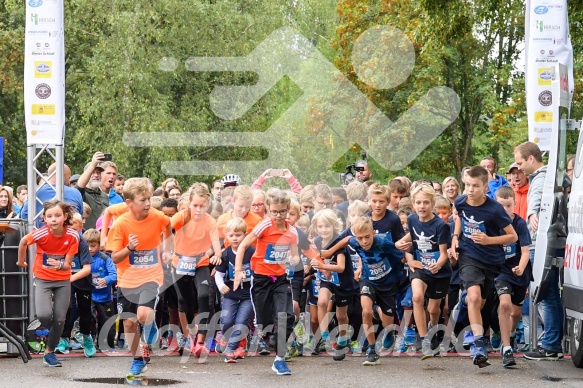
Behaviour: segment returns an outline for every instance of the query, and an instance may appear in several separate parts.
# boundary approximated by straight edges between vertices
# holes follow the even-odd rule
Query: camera
[[[344,186],[348,185],[351,182],[355,179],[355,173],[359,171],[363,171],[365,169],[362,167],[358,167],[353,163],[348,165],[345,168],[345,172],[340,174],[339,180],[341,185]]]

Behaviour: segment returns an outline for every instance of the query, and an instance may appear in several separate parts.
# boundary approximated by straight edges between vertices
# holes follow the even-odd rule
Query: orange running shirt
[[[267,275],[280,276],[286,274],[286,267],[285,263],[291,256],[290,248],[298,245],[298,236],[296,228],[292,226],[286,221],[286,231],[284,232],[278,229],[269,218],[261,222],[254,228],[252,232],[257,238],[257,244],[255,253],[251,260],[251,267],[254,273],[262,275]]]
[[[79,241],[79,233],[70,227],[66,227],[65,233],[59,237],[55,237],[50,231],[49,227],[46,225],[30,233],[26,237],[27,245],[37,244],[37,249],[33,271],[34,276],[43,280],[56,281],[69,280],[71,276],[71,270],[57,270],[47,265],[47,259],[52,258],[64,261],[67,255],[73,256],[78,253]]]
[[[118,286],[124,288],[136,288],[148,282],[155,282],[159,285],[163,285],[163,271],[160,248],[160,237],[167,229],[170,219],[160,211],[150,208],[148,216],[139,222],[129,213],[123,214],[116,219],[109,232],[107,243],[107,250],[117,252],[125,249],[129,242],[129,234],[138,235],[138,244],[137,249],[116,265],[118,273]]]
[[[172,218],[172,226],[175,231],[175,242],[173,259],[172,263],[179,274],[194,274],[196,268],[209,266],[209,258],[206,253],[212,245],[213,240],[218,241],[219,237],[217,223],[211,215],[204,213],[200,221],[196,221],[192,219],[187,221],[189,209],[185,209],[175,214]],[[180,256],[184,257],[180,263]]]
[[[227,248],[231,244],[225,239],[224,228],[228,221],[232,219],[232,212],[228,212],[220,216],[217,220],[217,226],[219,234],[219,238],[224,239],[223,247]],[[247,225],[247,229],[246,234],[250,234],[253,230],[257,224],[263,220],[261,217],[250,211],[248,211],[246,216],[243,219]],[[256,246],[256,244],[253,245]]]

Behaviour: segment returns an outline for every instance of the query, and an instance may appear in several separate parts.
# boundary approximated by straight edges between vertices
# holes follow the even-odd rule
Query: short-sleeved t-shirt
[[[512,271],[513,268],[519,265],[521,258],[521,247],[528,247],[532,244],[530,233],[526,222],[519,215],[515,214],[512,224],[518,236],[518,240],[514,243],[509,244],[504,246],[505,256],[505,261],[502,267],[502,270],[497,279],[504,280],[519,286],[527,287],[533,279],[532,268],[530,260],[529,260],[522,276],[515,275]]]
[[[217,223],[213,217],[206,213],[202,217],[198,222],[188,216],[190,209],[185,209],[175,214],[172,218],[172,227],[175,231],[175,237],[174,252],[172,263],[175,268],[179,268],[179,262],[181,258],[184,262],[184,257],[193,258],[197,258],[195,268],[209,266],[209,258],[206,253],[212,245],[213,240],[218,241],[219,237]]]
[[[278,276],[283,276],[286,272],[286,264],[289,260],[291,254],[290,249],[294,246],[298,246],[298,234],[296,228],[292,226],[286,221],[286,230],[282,231],[275,225],[270,217],[257,225],[252,232],[257,238],[257,247],[251,261],[251,268],[255,274]]]
[[[71,270],[72,274],[82,270],[84,265],[91,265],[93,262],[93,258],[89,251],[88,242],[81,236],[79,236],[79,248],[73,259]],[[91,272],[86,277],[79,279],[71,284],[76,288],[82,290],[89,291],[93,290],[92,279]]]
[[[439,246],[443,244],[447,245],[450,238],[450,227],[441,219],[435,216],[429,222],[421,222],[417,214],[412,214],[408,216],[408,227],[411,234],[412,244],[412,253],[416,260],[420,261],[426,266],[423,270],[427,275],[438,278],[450,277],[452,272],[451,266],[448,260],[438,273],[432,274],[428,267],[432,263],[436,263],[440,256]]]
[[[251,280],[253,273],[250,266],[251,258],[255,252],[255,247],[248,247],[244,254],[242,265],[242,270],[246,277],[237,290],[233,290],[234,270],[236,254],[230,246],[229,248],[224,249],[222,255],[222,262],[216,267],[216,271],[220,272],[225,274],[225,283],[231,290],[223,296],[226,298],[239,300],[250,299]]]
[[[71,270],[57,270],[47,265],[48,258],[64,261],[66,256],[73,256],[78,252],[79,246],[79,233],[70,227],[66,227],[65,232],[59,237],[54,236],[51,232],[49,227],[46,225],[30,233],[26,237],[27,245],[37,244],[37,248],[33,271],[34,276],[42,280],[55,281],[69,280],[71,275]]]
[[[345,258],[345,268],[343,272],[333,275],[331,281],[328,279],[320,278],[321,281],[326,281],[334,284],[338,286],[342,289],[348,291],[355,289],[356,285],[354,279],[354,272],[350,256],[347,248],[343,248],[333,253],[329,260],[329,264],[337,264],[337,257],[339,254],[343,254]],[[330,249],[335,243],[337,236],[334,236],[329,244],[325,246],[322,246],[322,237],[315,237],[314,243],[319,250]],[[337,277],[338,282],[335,282],[335,277]]]
[[[223,245],[225,247],[227,247],[231,244],[225,239],[224,228],[228,221],[232,219],[232,212],[228,212],[221,215],[217,220],[217,226],[219,238],[224,240]],[[252,232],[252,231],[258,223],[262,221],[262,218],[256,214],[250,211],[248,211],[246,216],[243,219],[247,226],[246,235]]]
[[[512,224],[512,221],[502,206],[494,200],[488,197],[482,205],[478,206],[472,206],[467,203],[467,196],[463,195],[455,200],[455,206],[462,224],[462,231],[459,241],[459,250],[460,254],[465,255],[486,265],[493,264],[499,265],[503,264],[505,259],[504,250],[502,245],[480,245],[473,242],[470,237],[472,233],[482,232],[491,237],[497,237],[505,234],[503,229]]]
[[[129,244],[129,234],[138,235],[138,245],[135,251],[116,264],[118,275],[118,286],[122,288],[136,288],[148,282],[155,282],[159,285],[163,285],[163,272],[160,248],[161,234],[167,230],[170,220],[165,214],[155,209],[150,208],[148,216],[142,220],[138,221],[128,212],[117,218],[109,232],[107,243],[107,249],[114,252],[122,251]]]
[[[372,214],[373,213],[369,212],[364,215],[371,218],[373,224],[373,228],[376,234],[388,236],[391,241],[395,242],[400,240],[406,235],[399,217],[391,210],[387,209],[385,215],[381,219],[376,221],[372,219]]]
[[[366,250],[361,247],[355,237],[350,238],[348,244],[355,250],[362,260],[363,266],[362,279],[374,285],[397,285],[401,284],[404,277],[404,265],[401,261],[404,255],[402,251],[398,250],[388,236],[383,237],[375,234],[373,243],[370,249]]]

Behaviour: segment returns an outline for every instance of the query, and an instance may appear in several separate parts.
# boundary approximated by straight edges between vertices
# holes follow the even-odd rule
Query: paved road
[[[230,388],[285,387],[380,387],[398,384],[402,387],[456,387],[481,386],[496,387],[526,386],[531,387],[583,387],[583,370],[575,368],[569,360],[555,362],[545,361],[535,362],[518,359],[517,369],[512,370],[503,369],[499,356],[492,356],[492,366],[482,369],[473,366],[469,358],[461,356],[445,356],[423,361],[417,356],[404,355],[383,357],[378,367],[362,367],[363,357],[347,357],[343,362],[335,362],[328,356],[298,358],[289,365],[293,372],[293,376],[276,376],[270,369],[273,356],[259,356],[249,357],[235,365],[225,364],[220,356],[211,354],[206,364],[196,364],[192,358],[183,364],[178,356],[154,357],[142,381],[143,385],[158,385],[157,379],[170,379],[178,382],[170,387],[206,387],[213,388],[226,387]],[[18,359],[0,359],[0,387],[30,387],[35,385],[53,387],[105,387],[126,382],[122,378],[128,369],[130,360],[127,356],[87,358],[79,357],[62,357],[63,368],[49,368],[42,365],[42,359],[36,358],[27,364]],[[109,379],[107,383],[86,383],[77,379]]]

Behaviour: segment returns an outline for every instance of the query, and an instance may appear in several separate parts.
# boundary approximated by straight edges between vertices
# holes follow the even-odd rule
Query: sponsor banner
[[[542,151],[550,151],[550,128],[558,128],[558,114],[553,114],[555,105],[560,104],[569,108],[571,96],[574,89],[573,75],[573,52],[569,32],[567,6],[567,0],[531,0],[527,2],[526,33],[527,50],[525,75],[526,79],[526,95],[529,135],[529,140],[538,144]],[[561,91],[551,88],[555,80],[562,85]],[[555,66],[560,63],[567,65],[563,73],[559,74],[559,68]]]
[[[28,145],[38,144],[63,145],[65,126],[65,85],[64,52],[64,11],[63,0],[26,0],[25,56],[24,67],[24,104]]]

